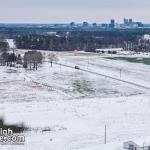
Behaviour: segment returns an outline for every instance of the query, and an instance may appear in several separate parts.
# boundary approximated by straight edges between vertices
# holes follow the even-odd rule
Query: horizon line
[[[77,22],[71,21],[69,22],[58,22],[54,23],[50,22],[52,23],[46,22],[40,22],[42,23],[38,22],[0,22],[0,24],[40,24],[38,25],[43,24],[48,24],[46,25],[53,24],[69,24],[73,22],[76,24],[83,24],[83,22],[87,22],[88,24],[94,24],[92,23],[101,24],[108,24],[111,22],[100,22],[102,23],[96,22],[88,22],[89,21]],[[140,22],[144,24],[150,24],[150,23],[148,23],[140,21],[136,21],[134,22],[133,20],[133,23]],[[119,23],[121,22],[115,22],[115,24],[125,24],[123,22]]]

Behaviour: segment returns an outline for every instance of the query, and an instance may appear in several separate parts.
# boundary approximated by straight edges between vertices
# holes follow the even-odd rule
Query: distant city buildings
[[[79,27],[89,29],[89,28],[93,28],[108,29],[129,29],[144,28],[150,28],[150,24],[143,24],[142,22],[138,22],[134,21],[133,20],[132,18],[126,19],[128,18],[124,18],[123,23],[118,23],[114,20],[116,19],[112,19],[111,18],[110,23],[105,23],[99,24],[95,22],[96,23],[92,23],[84,22],[82,24],[78,24],[74,22],[72,22],[68,25],[72,28],[77,28]]]
[[[133,20],[132,19],[128,19],[124,18],[124,26],[132,26],[133,24]]]
[[[131,19],[128,19],[124,18],[124,28],[140,28],[144,27],[144,24],[141,22],[134,22],[133,19],[129,18]]]

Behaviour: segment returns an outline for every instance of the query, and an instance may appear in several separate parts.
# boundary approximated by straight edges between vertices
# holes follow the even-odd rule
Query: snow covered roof
[[[130,140],[136,144],[141,147],[146,146],[150,146],[150,137],[146,138],[143,139],[142,137],[142,139],[132,140]]]
[[[146,34],[144,36],[145,41],[146,40],[150,40],[150,35]]]
[[[150,138],[146,138],[148,139],[144,139],[136,140],[135,143],[138,144],[138,145],[143,147],[144,146],[150,146]]]

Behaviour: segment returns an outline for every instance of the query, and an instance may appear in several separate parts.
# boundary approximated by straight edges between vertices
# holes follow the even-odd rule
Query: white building
[[[56,36],[57,32],[47,32],[48,35],[52,36]]]
[[[16,48],[15,42],[14,39],[6,39],[7,44],[8,42],[9,48],[13,48],[11,49]]]
[[[146,34],[143,36],[144,41],[145,40],[150,40],[150,35]]]

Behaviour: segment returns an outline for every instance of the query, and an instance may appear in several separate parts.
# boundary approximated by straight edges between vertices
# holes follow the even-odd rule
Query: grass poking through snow
[[[134,57],[104,57],[107,59],[118,60],[122,60],[133,63],[142,63],[148,65],[150,65],[150,58]]]

